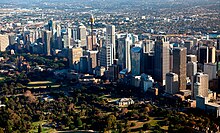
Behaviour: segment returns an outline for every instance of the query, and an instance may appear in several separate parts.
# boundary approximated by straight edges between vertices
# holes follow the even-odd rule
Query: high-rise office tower
[[[73,26],[72,31],[72,37],[74,41],[77,40],[77,32],[78,28],[75,26]]]
[[[17,35],[14,33],[12,33],[8,35],[9,39],[9,45],[12,45],[16,43],[16,39]],[[35,36],[35,34],[33,35]],[[35,37],[33,38],[35,39]]]
[[[141,47],[134,47],[132,48],[131,49],[131,69],[132,75],[137,76],[141,74],[141,66],[143,65],[142,62],[142,51]]]
[[[217,73],[218,77],[218,90],[217,90],[219,94],[220,92],[220,71],[219,69]]]
[[[215,63],[216,61],[216,48],[212,46],[210,47],[205,46],[201,46],[199,49],[199,63],[203,63],[201,64],[208,63]]]
[[[208,61],[209,51],[207,46],[201,46],[199,49],[199,61],[198,59],[199,63],[205,64],[203,63],[208,63]]]
[[[208,60],[209,63],[215,63],[216,61],[216,48],[214,46],[210,46],[212,47],[209,47],[209,51]]]
[[[1,52],[6,51],[6,49],[9,45],[9,36],[7,35],[0,35],[0,50]]]
[[[119,77],[119,71],[120,73],[119,68],[118,64],[117,66],[118,61],[116,58],[113,62],[113,65],[109,67],[109,69],[108,76],[110,81],[116,81]]]
[[[149,52],[153,51],[155,43],[153,40],[144,40],[142,43],[143,53],[151,53]]]
[[[177,74],[178,74],[179,80],[179,89],[181,90],[185,90],[186,88],[186,59],[187,49],[184,47],[175,47],[173,50],[173,72]]]
[[[93,70],[96,66],[97,68],[98,62],[98,51],[94,50],[92,51],[87,51],[88,55],[90,59],[90,63]]]
[[[73,48],[69,49],[68,53],[69,51],[68,56],[69,62],[69,66],[75,69],[78,69],[77,64],[78,64],[80,60],[81,59],[79,58],[83,56],[83,52],[82,48],[78,47],[79,48]]]
[[[195,55],[186,55],[187,59],[187,62],[197,62],[197,56]]]
[[[192,81],[192,76],[194,76],[197,72],[197,63],[195,62],[188,62],[187,65],[187,77],[189,77]]]
[[[52,31],[53,27],[53,20],[52,19],[48,21],[48,30],[51,31]]]
[[[197,95],[205,97],[208,97],[208,91],[209,81],[208,83],[209,79],[209,76],[206,74],[199,72],[197,73],[195,74],[197,75],[194,75],[192,83],[192,98],[195,99]]]
[[[61,35],[61,27],[59,23],[57,24],[56,25],[56,29],[57,37],[60,37]]]
[[[43,31],[43,35],[42,39],[43,43],[43,51],[45,55],[51,55],[51,43],[52,35],[52,31],[51,31],[45,30],[47,31]]]
[[[164,85],[165,85],[166,72],[167,74],[170,70],[170,65],[169,67],[170,61],[170,56],[169,47],[169,43],[170,42],[166,41],[165,37],[160,37],[162,36],[158,37],[156,43],[155,41],[155,45],[154,52],[155,50],[154,57],[154,79],[160,82]]]
[[[127,34],[123,37],[118,39],[118,63],[120,67],[120,69],[127,69],[129,73],[131,70],[131,65],[130,50],[133,43],[132,36],[132,34]]]
[[[88,67],[89,61],[89,60],[88,56],[83,56],[81,57],[80,58],[80,72],[83,73],[88,73],[88,69],[89,65]]]
[[[106,30],[106,44],[112,44],[113,46],[112,45],[113,49],[113,58],[116,59],[116,48],[115,33],[115,26],[113,25],[107,25]]]
[[[67,28],[67,37],[68,35],[67,39],[68,41],[67,40],[68,43],[69,48],[70,47],[74,45],[71,43],[72,35],[72,29],[71,28]]]
[[[66,32],[64,33],[63,34],[63,40],[62,38],[63,42],[63,48],[70,48],[70,46],[68,40],[68,36]]]
[[[89,50],[93,50],[94,49],[94,45],[95,47],[97,44],[97,39],[95,35],[93,35],[93,38],[90,34],[88,37],[87,35],[87,49]],[[93,40],[93,41],[92,42],[92,40]],[[96,49],[97,48],[95,48],[95,49]]]
[[[173,50],[170,49],[169,51],[170,55],[169,60],[170,58],[170,65],[169,63],[170,67],[170,70],[172,73],[173,69]]]
[[[35,40],[39,41],[37,40],[40,38],[42,38],[42,32],[40,28],[36,28],[34,36]]]
[[[204,73],[208,74],[209,76],[209,80],[211,80],[216,79],[217,71],[216,72],[217,68],[217,65],[214,63],[205,63],[204,66]]]
[[[23,36],[24,45],[26,45],[26,43],[30,41],[30,31],[25,28],[24,27]]]
[[[61,27],[59,23],[57,23],[55,28],[55,32],[53,34],[53,42],[54,40],[53,45],[54,45],[53,48],[58,49],[62,49],[63,48],[62,39],[63,39],[61,35]]]
[[[86,31],[86,27],[82,24],[80,24],[78,28],[77,35],[79,37],[77,37],[81,42],[81,47],[86,47],[87,46],[86,39],[86,34],[87,36]]]
[[[193,41],[194,40],[188,40],[184,41],[184,47],[188,48],[187,49],[187,54],[191,54],[192,53]]]
[[[174,94],[178,92],[179,92],[179,83],[178,79],[179,79],[177,74],[170,72],[166,74],[166,83],[165,92],[170,94]]]
[[[143,53],[142,59],[143,57],[142,67],[142,71],[140,72],[145,73],[149,75],[153,75],[154,67],[154,52],[150,52],[152,53]]]
[[[103,45],[103,46],[100,51],[100,66],[102,66],[106,67],[107,70],[108,68],[108,67],[112,65],[113,63],[113,49],[112,44],[107,44]]]
[[[220,50],[220,37],[218,37],[217,40],[217,48],[215,49]]]

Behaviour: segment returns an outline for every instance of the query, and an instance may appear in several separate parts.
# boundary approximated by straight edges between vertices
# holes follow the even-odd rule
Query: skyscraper
[[[186,88],[186,59],[187,49],[184,47],[175,47],[173,50],[173,72],[177,74],[179,78],[179,89],[181,90],[185,90]]]
[[[193,41],[194,40],[188,40],[184,41],[184,47],[188,48],[187,49],[187,54],[191,54],[192,53]]]
[[[96,67],[97,67],[98,63],[98,51],[87,51],[89,59],[89,71],[91,74]]]
[[[165,92],[167,93],[174,94],[178,92],[179,92],[179,86],[178,75],[174,73],[170,72],[171,73],[167,73],[166,76],[166,85]]]
[[[217,39],[217,50],[220,50],[220,35]]]
[[[69,49],[68,57],[69,61],[69,66],[77,70],[79,70],[79,66],[78,68],[79,64],[80,58],[81,57],[83,56],[83,52],[82,48],[78,47],[79,48],[73,48]]]
[[[216,74],[217,76],[217,70],[216,72],[217,68],[217,65],[214,63],[205,63],[204,66],[204,73],[208,74],[209,76],[209,80],[212,80],[217,78]]]
[[[214,46],[210,46],[212,47],[209,47],[209,51],[208,60],[209,63],[215,63],[216,61],[216,48]]]
[[[131,65],[130,50],[133,43],[132,38],[132,34],[127,34],[124,37],[120,38],[119,37],[118,44],[118,63],[121,69],[127,69],[129,73],[131,70]]]
[[[189,55],[185,56],[187,57],[187,62],[197,62],[197,56],[195,55]]]
[[[6,51],[6,49],[9,45],[9,36],[7,35],[0,35],[0,50],[1,52]]]
[[[208,83],[209,79],[209,76],[206,74],[199,72],[195,75],[194,74],[192,85],[192,98],[195,99],[197,95],[205,97],[208,97],[208,89],[209,81]]]
[[[89,65],[88,67],[89,60],[88,56],[84,56],[80,57],[80,72],[83,73],[88,73],[88,69]]]
[[[72,33],[72,29],[71,28],[67,28],[67,36],[68,34],[67,40],[69,48],[70,47],[74,45],[72,43],[71,45]]]
[[[209,51],[207,46],[201,46],[199,49],[199,63],[205,64],[203,63],[208,63],[208,58],[209,60],[208,55],[209,57]]]
[[[112,44],[113,50],[113,58],[116,59],[116,49],[115,34],[115,26],[113,25],[107,25],[106,30],[106,43],[108,44]]]
[[[153,51],[155,43],[153,40],[144,40],[142,43],[143,53],[151,53],[149,52]]]
[[[43,42],[43,51],[45,55],[51,55],[51,43],[52,35],[52,31],[51,31],[45,30],[47,31],[43,31],[43,38],[42,36]]]
[[[155,50],[154,57],[154,79],[160,82],[164,85],[165,85],[166,72],[167,74],[170,70],[170,65],[169,67],[170,61],[169,44],[168,40],[167,42],[165,38],[166,37],[159,36],[156,41],[155,44],[154,52]]]
[[[97,49],[93,47],[96,46],[97,44],[97,39],[95,35],[93,35],[93,38],[91,35],[87,36],[87,48],[88,50],[92,50]],[[92,40],[93,40],[93,41],[92,42]]]
[[[86,39],[86,34],[87,36],[86,32],[86,28],[82,23],[81,26],[80,24],[78,28],[77,35],[79,37],[77,37],[81,42],[81,47],[86,47],[87,46]]]
[[[142,62],[142,49],[139,47],[133,47],[131,50],[131,69],[132,75],[137,76],[141,74],[141,66],[143,65]]]
[[[48,30],[51,31],[53,30],[53,20],[52,19],[48,21]]]
[[[188,62],[187,65],[187,77],[189,77],[192,81],[192,76],[196,74],[197,72],[197,63],[195,62]]]
[[[108,68],[108,67],[112,65],[113,63],[113,49],[112,44],[106,44],[101,48],[100,55],[100,66],[102,66],[106,67],[107,70]]]

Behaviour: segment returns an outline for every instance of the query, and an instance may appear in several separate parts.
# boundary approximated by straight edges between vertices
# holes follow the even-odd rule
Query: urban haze
[[[80,133],[84,132],[107,133],[184,133],[218,133],[220,125],[220,0],[215,0],[0,0],[0,133]]]

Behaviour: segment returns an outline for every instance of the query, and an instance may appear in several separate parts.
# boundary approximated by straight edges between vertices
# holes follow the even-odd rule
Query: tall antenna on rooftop
[[[94,45],[93,36],[93,29],[94,21],[94,17],[91,13],[90,19],[91,27],[91,35],[92,45],[92,49],[95,49]]]

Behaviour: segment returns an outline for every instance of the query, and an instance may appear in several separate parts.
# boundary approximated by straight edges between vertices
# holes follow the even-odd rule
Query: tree
[[[69,126],[69,130],[74,130],[75,128],[74,123],[71,123]]]
[[[122,133],[123,129],[123,127],[121,123],[120,123],[118,124],[117,125],[118,133]]]
[[[3,128],[0,128],[0,133],[4,133],[4,132]]]
[[[109,129],[114,128],[116,127],[116,123],[117,121],[115,116],[113,115],[109,115],[107,119],[107,126]]]
[[[75,124],[76,127],[81,127],[82,126],[82,122],[80,117],[77,117]]]
[[[39,124],[38,129],[38,133],[42,133],[42,124]]]
[[[145,123],[143,126],[143,130],[145,131],[150,129],[150,127],[151,127],[149,123]]]
[[[136,125],[133,121],[130,126],[133,127]]]

